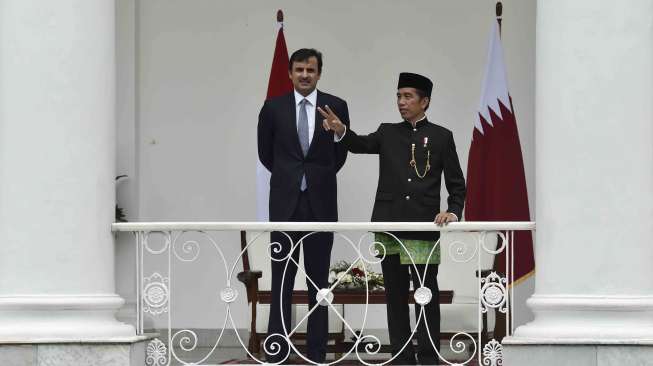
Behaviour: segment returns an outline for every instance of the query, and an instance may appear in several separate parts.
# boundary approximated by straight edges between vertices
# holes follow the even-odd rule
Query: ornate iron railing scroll
[[[356,264],[361,267],[365,277],[365,312],[359,324],[351,324],[340,307],[333,303],[333,292],[346,277],[340,277],[326,288],[318,288],[304,271],[309,286],[314,286],[317,293],[317,303],[295,324],[283,324],[284,332],[280,336],[303,363],[315,364],[303,354],[291,339],[312,312],[320,306],[327,307],[331,316],[336,316],[353,336],[351,346],[338,357],[326,363],[336,364],[353,357],[365,365],[383,365],[392,362],[394,357],[380,362],[375,358],[381,350],[381,340],[367,331],[369,298],[371,289],[366,284],[372,266],[379,265],[385,256],[385,247],[371,238],[372,232],[383,232],[391,237],[405,250],[418,277],[419,286],[414,291],[415,304],[425,305],[432,301],[438,301],[424,283],[429,266],[421,273],[402,240],[391,233],[402,231],[430,231],[463,232],[475,239],[471,242],[456,240],[448,244],[449,260],[453,263],[477,263],[478,309],[478,330],[472,334],[462,331],[453,335],[448,345],[450,355],[437,353],[442,363],[450,365],[464,365],[477,361],[479,365],[492,366],[502,365],[502,346],[497,339],[482,339],[483,315],[495,310],[506,315],[506,328],[511,334],[513,327],[509,314],[514,307],[514,289],[508,285],[513,280],[514,262],[514,230],[535,230],[534,222],[467,222],[438,226],[431,223],[292,223],[207,222],[161,223],[119,223],[113,225],[113,231],[134,232],[135,243],[136,317],[136,330],[140,335],[146,331],[146,319],[162,321],[167,325],[166,337],[153,339],[147,346],[146,365],[190,364],[197,365],[205,364],[215,356],[228,329],[233,330],[238,342],[253,364],[265,363],[264,358],[249,351],[238,330],[249,327],[249,322],[239,324],[233,313],[233,307],[245,292],[235,279],[247,249],[265,233],[300,231],[308,233],[295,242],[286,234],[292,248],[285,257],[274,259],[272,254],[279,251],[281,243],[269,243],[270,260],[285,261],[285,272],[291,263],[303,272],[304,268],[292,257],[293,249],[300,245],[305,238],[320,232],[332,232],[352,253],[350,271]],[[199,258],[211,258],[220,269],[224,280],[215,294],[215,301],[224,306],[224,316],[217,326],[217,334],[213,343],[203,355],[190,360],[186,355],[198,349],[198,334],[192,329],[173,329],[173,297],[175,269],[178,263],[195,263]],[[220,232],[238,232],[242,230],[259,233],[249,239],[244,249],[236,250],[237,255],[229,257],[227,247],[233,252],[233,241],[223,242],[211,235]],[[506,255],[506,273],[491,271],[481,272],[481,259],[483,255]],[[439,341],[431,336],[424,306],[420,306],[416,323],[424,321],[433,349]],[[271,352],[283,349],[268,337],[262,343]],[[151,270],[146,264],[146,258],[154,258],[160,267]],[[429,259],[442,244],[438,241],[430,250]],[[409,338],[400,349],[413,346]],[[355,241],[351,236],[357,232],[362,232]],[[415,325],[411,330],[413,337],[418,329]]]

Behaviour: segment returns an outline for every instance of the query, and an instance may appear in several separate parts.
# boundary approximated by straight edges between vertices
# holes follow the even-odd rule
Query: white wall
[[[372,0],[319,2],[301,1],[234,2],[210,0],[142,0],[133,12],[137,19],[119,18],[119,24],[130,26],[135,22],[134,80],[120,91],[130,93],[129,84],[136,87],[133,129],[121,133],[121,138],[135,139],[137,194],[121,204],[133,206],[139,220],[203,220],[218,221],[255,220],[256,123],[259,110],[265,97],[276,32],[275,11],[280,8],[285,11],[285,35],[290,52],[300,47],[315,47],[324,53],[324,68],[318,88],[348,100],[353,129],[360,133],[372,132],[382,122],[396,122],[401,119],[394,103],[398,72],[409,71],[426,75],[436,82],[428,118],[453,131],[464,171],[478,102],[490,28],[494,17],[494,1],[467,0],[451,2],[426,0],[401,2]],[[535,1],[512,0],[504,2],[503,40],[511,94],[514,102],[523,150],[531,207],[534,213],[534,77]],[[377,156],[350,155],[338,178],[340,220],[345,221],[366,221],[370,218],[377,177]],[[216,308],[216,297],[221,288],[214,281],[220,269],[207,261],[184,274],[188,282],[184,297],[195,301],[174,313],[178,326],[206,328],[208,323],[215,324],[224,316],[222,307]],[[234,233],[225,245],[225,254],[233,261],[237,253],[238,239]],[[235,314],[240,324],[246,324],[245,302],[242,295]],[[119,38],[118,49],[128,50],[134,44]],[[341,256],[335,248],[334,257]]]

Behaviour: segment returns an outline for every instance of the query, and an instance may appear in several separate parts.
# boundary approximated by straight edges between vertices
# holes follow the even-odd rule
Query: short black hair
[[[427,96],[426,92],[420,89],[416,89],[415,87],[416,94],[420,97],[420,100],[426,97],[428,97],[429,99],[429,103],[428,101],[427,105],[424,110],[427,111],[430,105],[430,97],[428,96]]]
[[[302,48],[294,51],[290,58],[288,68],[291,72],[294,62],[306,62],[311,57],[316,57],[318,65],[318,73],[321,74],[323,62],[322,61],[322,53],[315,49]]]

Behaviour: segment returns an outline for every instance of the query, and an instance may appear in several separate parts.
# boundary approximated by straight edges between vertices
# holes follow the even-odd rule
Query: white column
[[[505,344],[641,344],[653,341],[653,4],[650,0],[610,1],[582,0],[539,0],[537,9],[536,124],[536,292],[528,302],[535,315],[534,321],[518,328]]]
[[[114,214],[115,128],[115,21],[113,0],[0,0],[0,342],[15,341],[38,342],[62,341],[118,340],[135,336],[133,327],[116,321],[114,314],[124,301],[114,293],[114,246],[110,227]]]

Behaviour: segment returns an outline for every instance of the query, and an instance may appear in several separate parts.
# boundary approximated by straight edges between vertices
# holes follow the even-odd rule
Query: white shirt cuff
[[[336,133],[334,133],[334,142],[340,142],[344,137],[347,131],[347,128],[345,124],[345,129],[342,135],[343,136],[338,137]]]

